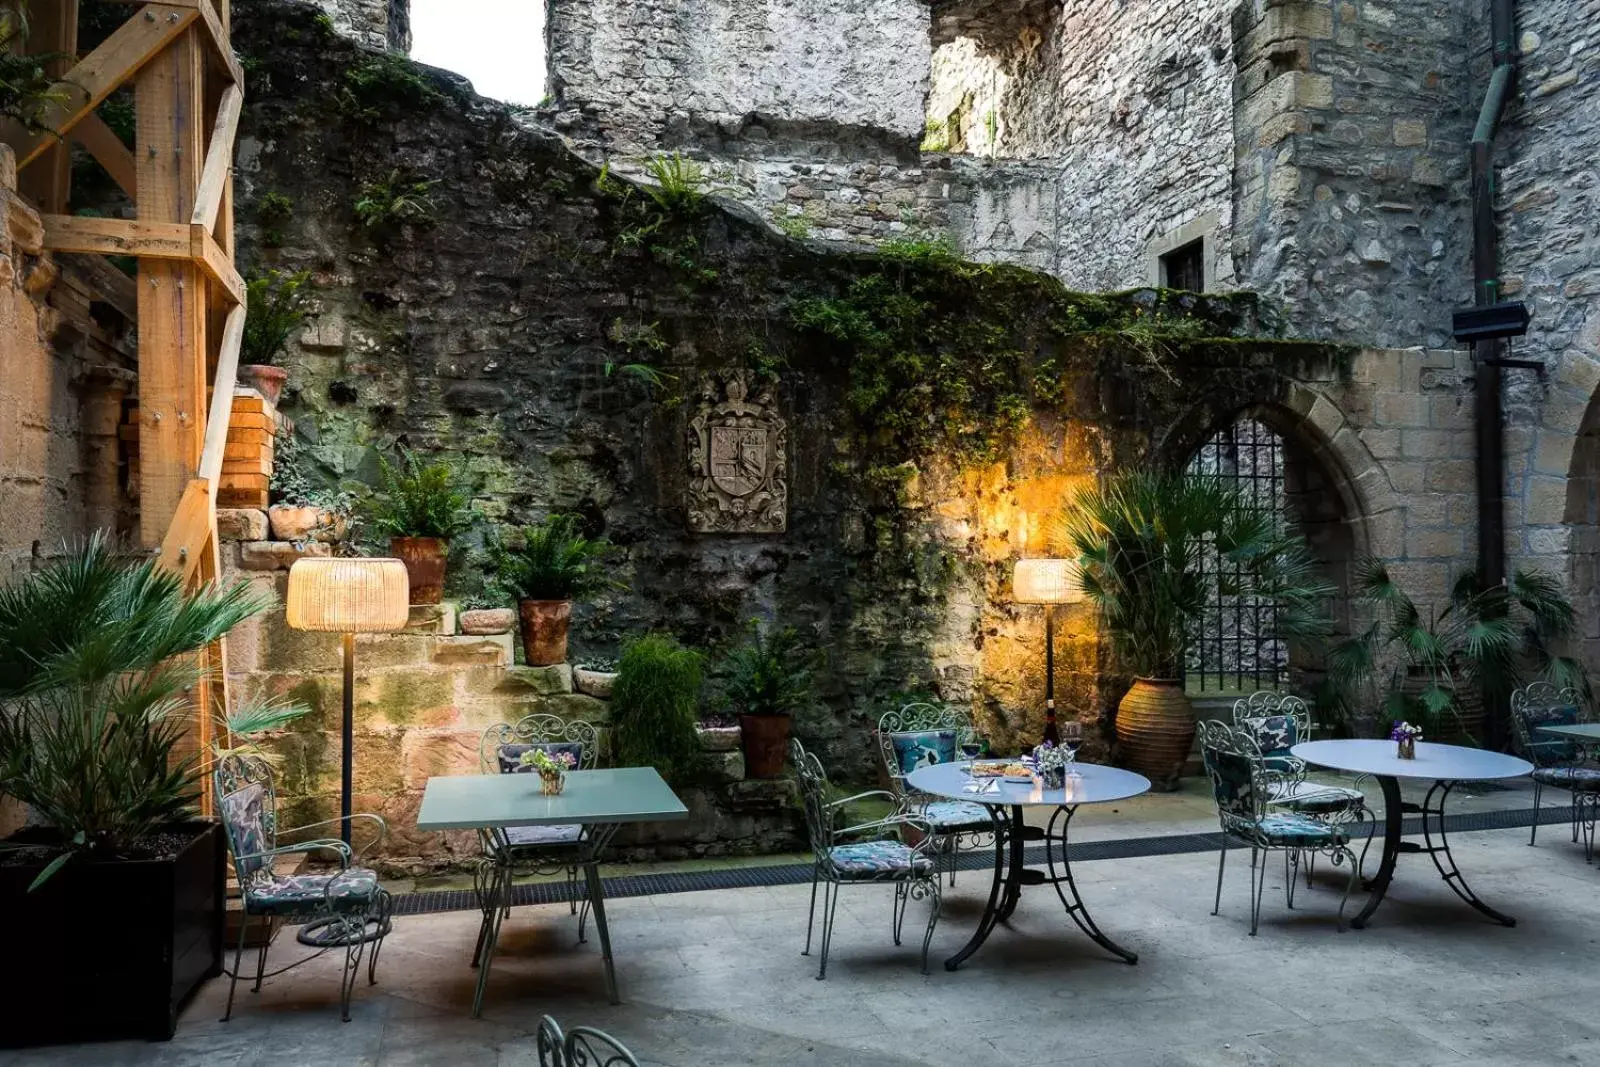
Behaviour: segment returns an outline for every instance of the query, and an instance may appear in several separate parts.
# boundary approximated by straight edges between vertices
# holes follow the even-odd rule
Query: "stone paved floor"
[[[531,1034],[541,1014],[607,1028],[652,1064],[957,1065],[1083,1064],[1098,1067],[1302,1064],[1600,1064],[1599,873],[1555,826],[1530,850],[1524,829],[1465,833],[1454,840],[1462,867],[1482,896],[1519,916],[1515,930],[1488,924],[1454,898],[1422,856],[1402,857],[1396,886],[1370,929],[1339,934],[1332,923],[1338,892],[1326,866],[1292,912],[1283,908],[1281,863],[1272,864],[1260,936],[1247,937],[1247,860],[1232,852],[1221,916],[1209,915],[1216,856],[1189,854],[1081,863],[1077,871],[1086,897],[1105,930],[1142,955],[1136,968],[1109,959],[1070,926],[1047,887],[1027,892],[1013,921],[958,973],[943,972],[937,961],[960,945],[975,922],[986,885],[969,874],[946,897],[930,976],[918,973],[916,947],[893,948],[888,935],[891,890],[871,885],[845,890],[828,980],[815,981],[814,961],[800,957],[809,887],[760,888],[617,900],[609,904],[624,1005],[606,1005],[596,946],[575,944],[574,923],[563,905],[519,909],[507,925],[482,1021],[467,1017],[475,974],[467,967],[477,916],[460,913],[401,919],[383,955],[379,986],[358,988],[351,1024],[337,1021],[336,964],[330,956],[268,983],[261,995],[242,993],[234,1022],[218,1023],[226,981],[211,982],[186,1012],[170,1045],[127,1043],[0,1054],[0,1067],[48,1065],[506,1065],[537,1063]],[[914,904],[907,932],[927,913]]]

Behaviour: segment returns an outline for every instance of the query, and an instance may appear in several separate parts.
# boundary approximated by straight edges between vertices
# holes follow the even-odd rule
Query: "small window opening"
[[[1204,251],[1204,239],[1201,238],[1179,247],[1159,257],[1162,286],[1166,288],[1199,292],[1205,290]]]

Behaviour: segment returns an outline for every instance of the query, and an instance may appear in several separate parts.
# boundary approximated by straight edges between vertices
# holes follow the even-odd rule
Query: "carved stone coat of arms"
[[[711,533],[780,533],[786,530],[787,492],[787,429],[769,389],[758,385],[752,397],[751,375],[741,370],[702,376],[699,407],[689,424],[690,475],[687,506],[690,531]]]

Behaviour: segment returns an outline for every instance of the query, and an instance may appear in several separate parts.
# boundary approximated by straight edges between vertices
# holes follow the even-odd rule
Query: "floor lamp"
[[[1066,559],[1024,559],[1016,562],[1013,578],[1013,598],[1017,603],[1042,604],[1046,609],[1046,722],[1042,740],[1057,746],[1061,745],[1053,692],[1053,657],[1054,613],[1056,605],[1075,602],[1081,599],[1074,561]]]
[[[409,621],[409,582],[404,564],[399,559],[354,557],[302,558],[294,563],[289,574],[286,613],[287,625],[297,630],[341,633],[343,653],[342,722],[342,758],[340,838],[348,846],[351,841],[353,770],[353,723],[354,635],[359,632],[389,632],[403,629]],[[337,927],[308,924],[298,937],[304,943],[322,946],[343,943],[333,932]]]

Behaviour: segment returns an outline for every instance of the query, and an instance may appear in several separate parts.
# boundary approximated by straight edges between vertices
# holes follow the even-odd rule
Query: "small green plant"
[[[363,183],[353,207],[356,217],[364,227],[370,230],[384,229],[402,223],[426,224],[434,219],[435,205],[430,192],[439,183],[435,180],[416,180],[395,169],[382,179]]]
[[[798,215],[791,215],[780,208],[774,215],[775,225],[787,236],[796,240],[805,240],[811,235],[812,224],[809,218],[802,214]]]
[[[290,338],[304,323],[308,315],[311,295],[311,275],[309,271],[290,273],[272,270],[252,275],[247,281],[248,305],[239,361],[244,364],[272,365],[284,350]]]
[[[920,150],[926,152],[947,152],[950,148],[950,133],[948,125],[945,121],[930,118],[926,121],[923,138],[920,145]]]
[[[307,443],[297,433],[280,429],[275,436],[273,472],[269,481],[269,499],[276,505],[320,507],[346,519],[347,540],[357,527],[355,499],[352,494],[338,487],[334,478],[318,466]]]
[[[72,58],[60,53],[22,54],[22,45],[27,36],[25,7],[19,3],[8,7],[0,6],[0,116],[15,121],[30,132],[54,132],[54,128],[42,115],[46,105],[68,99],[69,94],[56,88],[56,78],[48,72],[49,66],[57,60]]]
[[[405,451],[398,465],[391,464],[386,457],[379,456],[380,488],[369,501],[365,510],[367,522],[377,534],[395,537],[451,538],[469,529],[478,517],[457,473],[448,463],[441,461],[425,465],[415,452]]]
[[[618,316],[608,329],[608,338],[630,355],[640,357],[626,362],[606,359],[603,370],[604,376],[608,380],[614,377],[630,377],[642,381],[651,388],[661,388],[676,377],[660,370],[647,361],[652,357],[669,349],[670,345],[660,334],[659,323],[629,322]]]
[[[265,607],[244,584],[187,591],[179,578],[148,560],[134,565],[119,559],[105,539],[97,536],[59,561],[0,591],[0,790],[28,805],[48,830],[43,843],[56,853],[31,886],[36,889],[76,855],[106,860],[127,856],[160,831],[189,817],[198,794],[199,760],[177,749],[185,733],[186,692],[198,678],[192,654]]]
[[[347,71],[339,95],[340,108],[349,116],[359,121],[374,123],[387,116],[414,113],[437,105],[444,97],[408,58],[390,53],[369,55]]]
[[[255,217],[260,230],[263,246],[271,248],[278,248],[283,246],[285,238],[283,227],[293,216],[294,202],[289,196],[276,191],[267,191],[256,204]]]
[[[624,646],[610,700],[615,763],[620,766],[654,766],[669,783],[678,784],[692,779],[701,769],[703,758],[696,732],[700,691],[703,679],[703,657],[665,634],[648,634]]]
[[[497,584],[519,600],[570,600],[611,584],[604,567],[615,550],[606,540],[584,537],[576,515],[556,514],[536,526],[523,527],[519,532],[518,543],[508,544],[499,536],[492,537],[488,546],[491,565]]]
[[[813,696],[813,676],[821,661],[819,653],[804,643],[793,627],[776,628],[751,619],[745,640],[727,653],[717,670],[723,695],[732,714],[791,716],[806,705]]]
[[[646,194],[664,211],[682,216],[691,216],[698,213],[703,206],[707,182],[702,167],[694,161],[685,157],[678,151],[670,155],[658,154],[646,161],[645,171],[655,184],[644,186]]]

